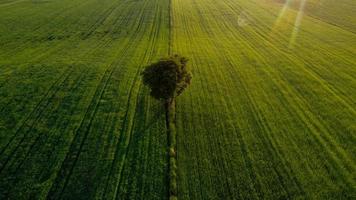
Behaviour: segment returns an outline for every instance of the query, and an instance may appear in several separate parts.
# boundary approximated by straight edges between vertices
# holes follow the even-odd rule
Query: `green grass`
[[[124,1],[69,0],[67,1],[47,1],[40,4],[30,1],[26,1],[0,8],[1,28],[1,43],[0,58],[1,62],[0,119],[1,135],[0,146],[1,150],[0,163],[0,198],[20,199],[24,198],[77,199],[122,197],[133,198],[144,197],[154,199],[166,196],[166,136],[161,132],[165,130],[164,112],[159,103],[149,98],[141,84],[140,74],[142,66],[168,53],[168,2],[160,0]]]
[[[177,169],[178,199],[351,199],[355,196],[356,180],[356,58],[355,0],[307,0],[300,23],[296,23],[301,0],[295,1],[282,13],[284,1],[276,0],[70,0],[0,0],[0,199],[167,199],[169,192],[169,163],[164,111],[162,104],[151,98],[147,88],[142,87],[140,73],[144,65],[168,54],[169,50],[189,57],[193,75],[192,85],[176,101]]]
[[[305,15],[293,48],[289,48],[296,14],[295,10],[288,10],[278,26],[274,25],[282,5],[257,0],[253,1],[173,0],[174,51],[190,56],[194,78],[191,88],[177,103],[178,166],[179,172],[179,199],[255,199],[259,198],[268,199],[306,198],[315,199],[340,199],[351,198],[355,190],[355,122],[356,84],[354,75],[356,70],[355,50],[356,35],[349,31]],[[238,22],[240,16],[248,21],[242,27]]]

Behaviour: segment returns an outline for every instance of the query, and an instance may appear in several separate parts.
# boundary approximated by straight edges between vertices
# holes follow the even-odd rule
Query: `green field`
[[[177,99],[176,115],[178,178],[178,199],[354,199],[356,195],[356,0],[286,0],[243,0],[0,0],[0,199],[168,199],[168,176],[167,139],[164,109],[161,103],[149,96],[149,90],[142,85],[141,74],[144,66],[172,52],[188,57],[193,76],[192,85]]]

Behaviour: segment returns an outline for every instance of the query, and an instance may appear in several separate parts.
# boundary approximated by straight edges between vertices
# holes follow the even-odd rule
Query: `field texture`
[[[1,63],[0,94],[1,122],[0,163],[0,199],[44,198],[55,199],[78,199],[103,198],[112,199],[116,197],[131,199],[145,198],[154,199],[166,197],[166,159],[165,155],[166,139],[164,118],[160,119],[161,107],[142,91],[140,74],[142,66],[154,59],[166,55],[168,51],[169,5],[167,1],[159,0],[125,1],[99,0],[63,1],[24,1],[0,7],[1,30],[0,39],[1,43],[0,56]]]
[[[356,195],[356,2],[351,0],[110,0],[0,0],[0,199],[168,199],[168,175],[167,138],[163,105],[150,97],[148,89],[142,86],[140,74],[145,65],[172,52],[188,57],[193,75],[192,84],[176,103],[176,115],[178,178],[178,199],[353,199]]]
[[[298,29],[295,21],[298,17],[298,10],[287,10],[279,17],[283,5],[274,4],[270,1],[202,0],[173,0],[173,36],[174,51],[190,56],[194,76],[193,83],[187,94],[177,101],[177,110],[179,189],[181,199],[289,199],[305,198],[316,199],[346,199],[355,194],[355,166],[356,84],[355,79],[356,66],[355,53],[356,35],[342,26],[337,26],[305,14]],[[355,7],[355,2],[345,1],[351,6]]]

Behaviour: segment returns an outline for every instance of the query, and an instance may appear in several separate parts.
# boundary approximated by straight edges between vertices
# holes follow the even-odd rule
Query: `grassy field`
[[[174,51],[191,57],[193,67],[194,81],[188,93],[177,102],[178,106],[178,144],[179,188],[181,199],[259,199],[295,199],[299,198],[322,199],[345,199],[355,192],[355,136],[356,70],[355,49],[356,39],[355,34],[347,30],[309,16],[304,16],[296,38],[292,39],[295,23],[298,13],[293,10],[287,10],[277,24],[279,12],[283,6],[260,0],[251,1],[173,0]]]
[[[353,199],[356,194],[356,1],[350,0],[248,0],[0,0],[0,199],[168,199],[168,174],[167,141],[164,110],[161,104],[150,97],[148,89],[142,86],[140,74],[146,64],[168,55],[169,51],[187,56],[193,73],[192,84],[182,96],[177,99],[176,116],[178,176],[178,199]]]
[[[25,1],[0,7],[1,29],[1,79],[0,102],[1,114],[0,199],[42,198],[57,199],[77,199],[126,197],[132,199],[143,197],[152,199],[161,198],[166,195],[166,165],[165,152],[166,142],[164,117],[160,120],[161,109],[158,102],[150,99],[141,86],[140,72],[143,65],[168,53],[169,17],[168,2],[161,0],[125,1],[67,0],[64,1]]]

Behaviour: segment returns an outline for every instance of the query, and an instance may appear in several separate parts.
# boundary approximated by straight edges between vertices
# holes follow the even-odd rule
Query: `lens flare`
[[[272,40],[279,37],[277,36],[278,32],[283,31],[283,28],[284,30],[286,26],[285,25],[284,27],[282,22],[285,20],[283,20],[286,16],[291,6],[291,2],[292,4],[293,0],[286,0],[283,5],[280,11],[279,12],[277,17],[273,25],[269,35],[271,40]]]
[[[280,12],[277,18],[275,24],[274,22],[274,26],[273,30],[277,25],[278,27],[278,25],[285,14],[290,5],[292,0],[286,0],[286,1],[283,6],[283,7]]]
[[[293,47],[295,44],[298,34],[300,25],[301,25],[302,19],[304,14],[304,10],[307,0],[302,0],[300,5],[299,9],[294,25],[292,34],[290,40],[289,44],[289,48],[293,48]]]

